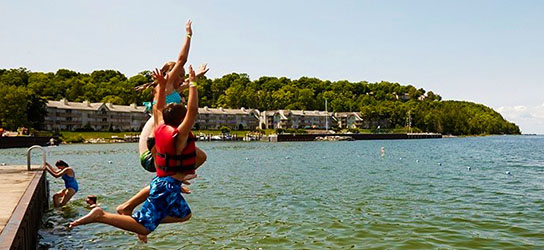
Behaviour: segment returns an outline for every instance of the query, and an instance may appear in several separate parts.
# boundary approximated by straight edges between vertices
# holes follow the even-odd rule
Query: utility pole
[[[328,112],[327,103],[327,99],[325,99],[325,103],[326,115],[326,130],[328,133]]]
[[[412,121],[411,116],[411,112],[409,109],[408,114],[408,125],[409,133],[412,133],[411,125]]]

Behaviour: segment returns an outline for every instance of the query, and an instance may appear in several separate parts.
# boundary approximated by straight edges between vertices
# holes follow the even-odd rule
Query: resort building
[[[333,117],[332,113],[328,113],[324,111],[288,110],[279,110],[275,111],[263,111],[261,114],[261,121],[260,125],[261,129],[293,128],[296,129],[300,128],[313,129],[323,129],[327,127],[327,122],[329,128],[333,126],[335,122],[335,118]]]
[[[322,111],[288,110],[261,111],[254,109],[233,109],[204,107],[199,109],[199,113],[194,125],[195,130],[214,130],[226,126],[233,130],[253,130],[257,128],[266,129],[288,128],[299,129],[322,129],[335,127],[344,128],[357,128],[374,124],[364,124],[360,114],[353,112],[339,112],[335,113]],[[83,130],[106,131],[114,130],[127,131],[141,131],[149,117],[143,106],[129,105],[114,105],[110,103],[70,102],[65,99],[58,101],[47,101],[47,114],[45,118],[45,129],[50,130]]]
[[[259,128],[262,129],[275,129],[274,116],[277,111],[264,111],[260,112],[260,121]]]
[[[346,128],[361,128],[363,125],[363,120],[358,112],[336,112],[334,115],[336,119],[338,127],[343,129]]]
[[[122,131],[140,131],[149,117],[144,111],[145,107],[134,104],[128,106],[122,105],[114,105],[110,103],[91,103],[87,101],[83,102],[68,102],[65,98],[58,101],[48,101],[46,106],[47,110],[47,114],[45,118],[45,128],[48,130],[66,130],[91,129],[97,131],[119,130]]]
[[[253,130],[259,127],[259,111],[255,109],[246,109],[244,108],[238,109],[212,108],[205,107],[203,108],[199,108],[199,113],[196,121],[194,127],[196,129],[218,129],[224,126],[228,127],[234,130]]]

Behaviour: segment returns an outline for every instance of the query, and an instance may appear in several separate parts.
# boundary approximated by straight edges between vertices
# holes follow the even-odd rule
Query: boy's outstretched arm
[[[195,82],[195,73],[191,65],[189,67],[189,78],[190,82],[189,87],[189,95],[187,105],[187,112],[185,117],[181,124],[178,127],[178,131],[181,137],[186,138],[189,134],[196,119],[198,112],[198,90]]]
[[[153,107],[154,126],[156,127],[162,124],[163,122],[162,111],[164,108],[166,104],[166,95],[165,91],[167,79],[170,77],[167,74],[166,79],[160,72],[160,70],[156,69],[153,73],[152,71],[152,76],[158,83],[158,91],[156,91],[154,99],[158,101],[157,102]]]
[[[182,72],[184,66],[187,61],[190,48],[191,39],[192,35],[192,29],[191,27],[192,23],[191,19],[186,22],[186,31],[187,33],[185,38],[185,42],[179,54],[174,67],[168,74],[170,76],[170,80],[175,82],[174,83],[178,82],[178,78]]]

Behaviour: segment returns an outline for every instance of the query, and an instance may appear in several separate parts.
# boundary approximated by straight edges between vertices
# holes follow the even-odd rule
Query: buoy
[[[399,160],[402,160],[402,157],[400,157]]]
[[[287,156],[286,155],[285,159],[289,159],[291,157]]]
[[[419,160],[416,160],[416,163],[419,163]]]
[[[510,171],[506,171],[506,173],[507,175],[511,175],[511,172]]]
[[[467,167],[468,171],[471,171],[471,167]]]
[[[250,159],[246,157],[245,160],[249,160]]]
[[[107,162],[110,164],[114,163],[110,160],[110,161]]]
[[[442,166],[442,163],[438,163],[439,166]]]

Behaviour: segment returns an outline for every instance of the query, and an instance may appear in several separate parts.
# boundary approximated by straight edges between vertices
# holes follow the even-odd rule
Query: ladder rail
[[[34,149],[39,148],[42,152],[42,164],[45,165],[46,161],[46,152],[44,148],[38,145],[33,145],[27,149],[27,170],[30,171],[31,171],[31,151]]]

